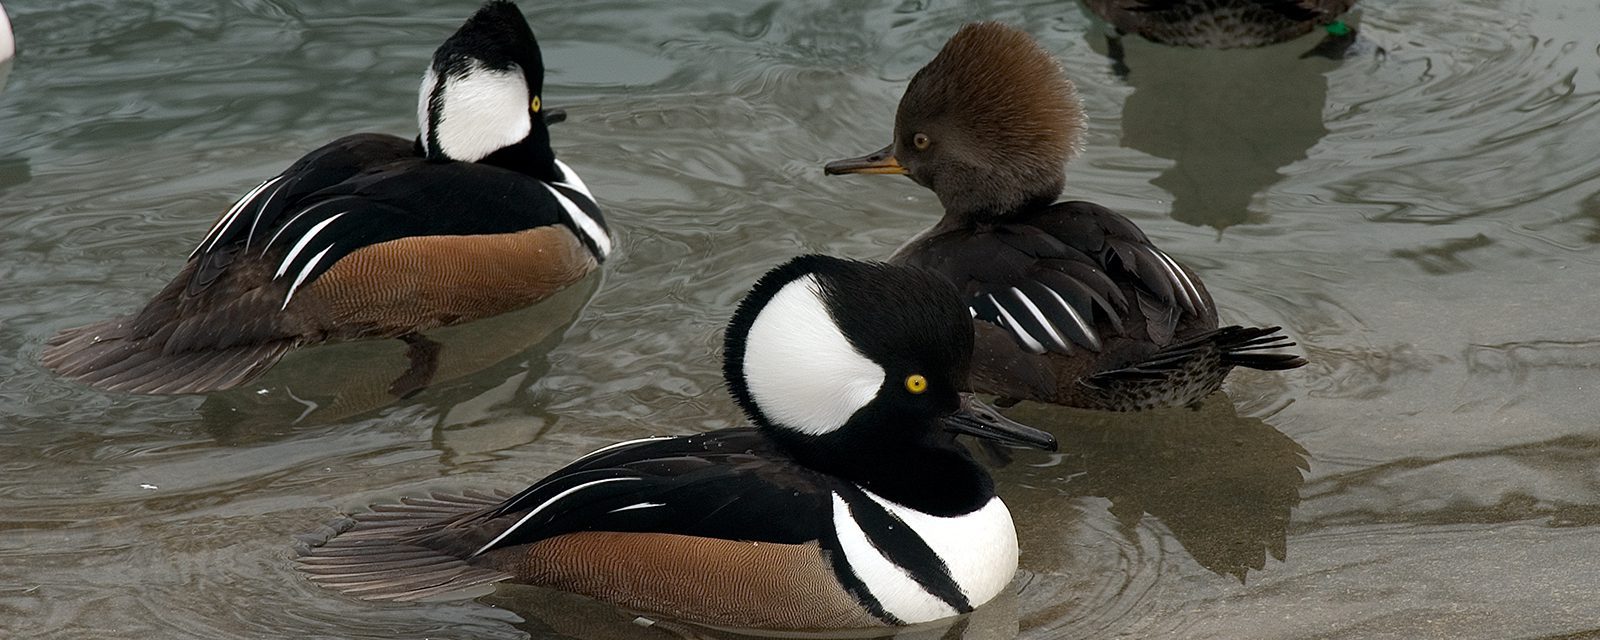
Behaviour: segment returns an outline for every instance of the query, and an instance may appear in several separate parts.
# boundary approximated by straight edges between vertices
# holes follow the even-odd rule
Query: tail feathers
[[[1221,367],[1239,366],[1264,370],[1284,370],[1296,368],[1308,363],[1303,357],[1292,354],[1258,352],[1295,346],[1287,337],[1278,334],[1282,327],[1245,327],[1234,325],[1207,332],[1168,346],[1142,361],[1128,367],[1096,373],[1087,380],[1096,386],[1113,381],[1158,380],[1197,365],[1196,360],[1214,352]]]
[[[255,378],[274,364],[295,345],[293,340],[281,340],[259,344],[243,345],[222,349],[166,353],[162,333],[141,337],[132,331],[133,317],[128,317],[62,331],[48,342],[40,360],[43,364],[61,376],[102,390],[146,394],[175,394],[202,393],[232,388]]]
[[[1220,335],[1216,345],[1220,349],[1222,362],[1227,365],[1272,371],[1293,369],[1306,365],[1307,361],[1299,355],[1284,353],[1259,353],[1260,351],[1281,349],[1296,346],[1288,337],[1278,333],[1282,327],[1250,327],[1230,326],[1218,331],[1229,333],[1224,337]]]
[[[456,555],[424,545],[422,541],[439,538],[440,529],[464,516],[498,505],[511,494],[469,491],[459,495],[434,493],[427,497],[404,498],[397,504],[374,506],[371,511],[336,524],[330,535],[311,540],[295,562],[313,583],[360,599],[404,601],[452,599],[477,595],[475,588],[509,579],[511,575],[498,570],[473,565]]]

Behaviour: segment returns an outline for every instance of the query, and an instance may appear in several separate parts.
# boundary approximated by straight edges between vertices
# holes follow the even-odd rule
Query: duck
[[[1018,564],[1014,523],[985,468],[955,439],[962,434],[997,443],[1055,450],[1054,436],[1005,418],[963,392],[973,346],[969,317],[954,288],[937,273],[901,266],[806,254],[762,275],[737,306],[725,330],[723,371],[729,392],[751,424],[685,436],[661,436],[612,444],[587,454],[515,494],[478,490],[433,494],[372,508],[304,549],[297,565],[316,584],[363,600],[439,600],[478,585],[507,581],[572,592],[648,615],[720,628],[801,631],[854,629],[916,624],[964,614],[992,599],[1010,584]]]
[[[15,45],[13,31],[8,17],[4,9],[3,5],[0,5],[0,65],[12,59],[15,54]]]
[[[1321,26],[1326,39],[1300,57],[1319,56],[1337,59],[1356,41],[1355,29],[1339,18],[1352,9],[1357,0],[1083,0],[1090,11],[1113,27],[1114,33],[1107,36],[1109,55],[1118,74],[1127,75],[1121,38],[1129,32],[1163,45],[1210,49],[1255,48],[1281,43],[1308,34]]]
[[[896,113],[892,143],[877,152],[825,164],[825,174],[899,174],[933,191],[945,210],[939,222],[898,249],[887,261],[937,271],[956,285],[974,321],[975,343],[972,390],[997,396],[1002,406],[1025,400],[1106,411],[1136,411],[1159,407],[1192,406],[1217,389],[1235,366],[1274,371],[1304,366],[1303,357],[1273,351],[1294,345],[1275,327],[1219,326],[1216,305],[1199,275],[1156,246],[1131,220],[1103,206],[1085,201],[1057,201],[1065,184],[1065,166],[1081,145],[1085,118],[1074,86],[1054,57],[1023,30],[993,21],[964,25],[910,81]]]
[[[405,340],[411,367],[390,386],[401,396],[423,389],[437,364],[438,346],[422,334],[429,329],[458,324],[529,306],[584,278],[606,260],[613,248],[605,218],[587,184],[553,152],[548,126],[565,118],[565,111],[544,108],[542,52],[528,23],[514,3],[497,0],[485,4],[436,49],[423,77],[416,110],[420,133],[415,139],[372,133],[349,134],[314,150],[244,194],[211,226],[172,281],[136,314],[62,331],[46,342],[41,363],[63,377],[106,391],[151,394],[203,393],[236,387],[255,378],[293,349],[322,342],[374,338]]]

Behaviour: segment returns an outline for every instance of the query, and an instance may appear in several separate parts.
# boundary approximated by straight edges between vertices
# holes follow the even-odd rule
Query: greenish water
[[[735,425],[716,365],[721,326],[739,295],[768,266],[802,250],[878,258],[936,219],[937,201],[901,178],[823,178],[821,162],[882,145],[904,80],[964,21],[983,18],[1024,25],[1064,60],[1085,98],[1091,128],[1067,195],[1116,207],[1203,275],[1228,320],[1286,326],[1312,364],[1281,376],[1242,371],[1203,408],[1123,417],[1024,405],[1016,415],[1053,430],[1064,444],[1057,457],[1023,453],[997,474],[1022,536],[1022,568],[1009,594],[953,627],[909,631],[905,638],[1533,638],[1600,630],[1600,162],[1600,11],[1591,0],[1365,1],[1361,24],[1369,48],[1344,63],[1296,59],[1315,39],[1249,52],[1195,52],[1128,43],[1129,80],[1111,76],[1098,30],[1067,1],[971,2],[524,2],[550,66],[546,103],[570,109],[555,144],[606,205],[621,247],[603,276],[545,306],[448,332],[441,381],[408,401],[381,392],[404,367],[400,344],[354,344],[301,352],[249,388],[207,397],[150,398],[106,395],[51,378],[35,361],[52,332],[134,309],[165,282],[209,224],[237,195],[320,143],[353,131],[413,132],[414,92],[429,52],[476,3],[244,0],[8,0],[20,51],[0,104],[0,638],[673,638],[673,629],[634,627],[627,615],[546,591],[508,587],[477,601],[420,605],[369,604],[340,598],[304,582],[290,567],[295,535],[368,504],[435,488],[520,487],[589,449],[620,439]]]

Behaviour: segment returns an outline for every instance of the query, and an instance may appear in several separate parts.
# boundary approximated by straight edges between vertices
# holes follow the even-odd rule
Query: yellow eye
[[[540,112],[542,104],[541,103],[541,98],[538,96],[534,96],[530,105],[532,113],[536,113]]]
[[[905,387],[911,393],[916,394],[920,394],[926,391],[928,384],[926,378],[919,374],[914,374],[907,377],[905,381]]]
[[[913,140],[914,145],[917,150],[925,150],[930,146],[931,142],[930,138],[925,133],[916,133]]]

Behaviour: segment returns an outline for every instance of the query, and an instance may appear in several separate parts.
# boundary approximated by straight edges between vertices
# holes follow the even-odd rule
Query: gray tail
[[[136,320],[131,316],[62,331],[49,340],[41,356],[41,363],[61,376],[102,390],[146,394],[175,394],[202,393],[227,389],[243,384],[263,373],[295,346],[293,339],[215,349],[165,353],[163,335],[137,336],[132,328]]]
[[[439,550],[425,542],[447,536],[446,528],[468,516],[498,505],[511,494],[469,491],[459,495],[435,493],[425,497],[404,498],[397,504],[373,506],[370,511],[334,524],[332,532],[303,541],[308,545],[295,562],[313,583],[364,600],[416,601],[451,599],[475,594],[461,592],[512,577],[505,572],[469,564],[460,553]]]

